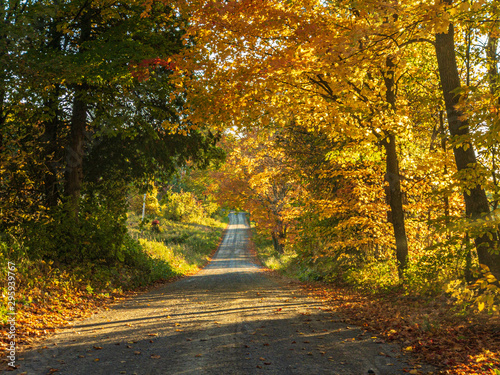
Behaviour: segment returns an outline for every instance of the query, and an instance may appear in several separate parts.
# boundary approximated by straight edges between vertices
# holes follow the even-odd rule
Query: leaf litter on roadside
[[[401,295],[364,295],[350,289],[317,283],[313,284],[304,284],[303,288],[309,293],[320,298],[329,308],[345,317],[342,321],[349,324],[355,324],[373,332],[379,332],[381,337],[376,337],[376,342],[397,341],[402,345],[403,352],[410,353],[415,360],[430,363],[438,368],[440,374],[472,375],[473,374],[500,375],[500,323],[496,317],[481,315],[465,315],[453,314],[451,305],[444,300],[424,301],[413,300]],[[419,374],[419,369],[406,370],[411,374]]]

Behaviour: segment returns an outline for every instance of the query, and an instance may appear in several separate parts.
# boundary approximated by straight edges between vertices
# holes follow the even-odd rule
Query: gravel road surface
[[[211,263],[196,275],[160,287],[119,304],[86,320],[79,322],[42,342],[35,348],[21,354],[20,368],[8,374],[98,375],[131,374],[141,375],[220,374],[356,374],[405,374],[404,369],[411,370],[399,348],[382,342],[358,327],[346,325],[339,316],[323,310],[320,302],[303,294],[294,284],[267,277],[248,252],[248,227],[244,214],[231,214],[227,234]]]

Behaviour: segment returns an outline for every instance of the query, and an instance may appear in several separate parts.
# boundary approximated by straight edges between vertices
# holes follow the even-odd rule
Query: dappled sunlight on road
[[[330,312],[324,311],[320,301],[305,296],[291,285],[283,285],[267,278],[248,252],[248,226],[243,214],[235,214],[230,216],[230,225],[226,235],[211,263],[196,275],[162,287],[128,300],[108,311],[88,320],[79,323],[47,342],[44,348],[26,354],[30,362],[25,362],[15,374],[25,371],[29,374],[45,374],[56,368],[61,375],[120,374],[152,375],[197,374],[260,374],[264,371],[270,374],[367,374],[369,370],[378,375],[400,374],[409,366],[400,360],[401,354],[398,348],[382,343],[370,334],[358,327],[350,326]]]

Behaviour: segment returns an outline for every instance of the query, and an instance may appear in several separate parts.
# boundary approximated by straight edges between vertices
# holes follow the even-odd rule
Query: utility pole
[[[142,217],[141,222],[143,225],[144,221],[145,212],[146,202],[146,197],[147,193],[145,193],[143,199]],[[141,235],[143,231],[143,226],[141,226]]]

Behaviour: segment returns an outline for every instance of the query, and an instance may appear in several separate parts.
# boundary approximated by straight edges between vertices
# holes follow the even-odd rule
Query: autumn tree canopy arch
[[[181,56],[179,62],[185,70],[202,72],[187,84],[188,95],[194,98],[190,118],[194,123],[203,121],[219,126],[236,123],[244,127],[285,127],[293,119],[300,127],[320,128],[331,136],[339,134],[384,147],[386,162],[385,180],[389,187],[386,191],[393,224],[396,252],[402,277],[408,256],[406,220],[401,178],[401,162],[408,169],[407,161],[399,159],[401,145],[411,143],[414,135],[420,132],[430,135],[445,103],[450,114],[450,100],[442,102],[436,82],[451,70],[437,63],[443,55],[442,47],[446,38],[450,39],[450,25],[474,14],[495,15],[495,8],[481,8],[481,2],[455,4],[451,1],[439,2],[379,2],[371,1],[354,4],[350,1],[326,2],[312,0],[297,2],[248,0],[239,2],[193,1],[180,6],[190,14],[192,23],[187,35],[197,42],[198,47]],[[480,263],[487,264],[500,278],[500,262],[489,256],[496,241],[496,229],[490,224],[480,226],[484,234],[473,234],[477,245],[483,244],[491,250],[478,251]],[[457,174],[468,212],[478,199],[470,198],[467,175],[476,175],[477,168],[465,167],[456,159],[455,165],[444,174],[457,169],[465,171]],[[483,215],[490,212],[482,192],[480,200],[484,201],[480,210]],[[432,154],[442,162],[450,156],[445,147],[442,154]],[[446,97],[451,95],[452,87],[442,85]],[[456,63],[454,58],[446,57],[448,67]],[[495,37],[489,34],[490,50]],[[447,41],[450,50],[455,50],[452,42]],[[463,149],[457,142],[454,151]],[[489,236],[494,236],[492,241],[482,241]],[[425,85],[431,76],[433,84]],[[422,107],[431,112],[422,114]]]

